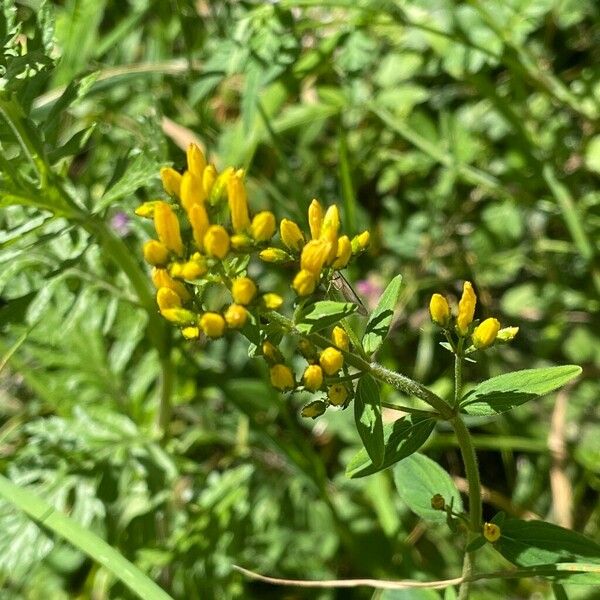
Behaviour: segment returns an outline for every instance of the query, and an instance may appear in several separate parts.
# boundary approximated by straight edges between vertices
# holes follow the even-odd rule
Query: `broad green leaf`
[[[358,382],[354,404],[354,413],[356,426],[367,452],[375,467],[381,465],[384,458],[384,441],[380,399],[378,386],[376,381],[369,375],[363,375]]]
[[[390,424],[385,425],[383,433],[384,441],[384,457],[382,462],[379,466],[375,465],[364,448],[359,451],[351,460],[346,469],[346,476],[353,478],[364,477],[389,467],[417,451],[423,445],[430,435],[435,425],[435,420],[427,417],[412,415],[407,415]]]
[[[446,519],[446,512],[431,508],[431,499],[436,494],[442,494],[447,505],[452,504],[454,511],[459,512],[463,511],[462,499],[458,490],[448,473],[434,461],[422,454],[415,453],[394,466],[394,479],[399,496],[408,506],[414,512],[422,518],[433,522],[444,523]]]
[[[317,331],[338,323],[342,319],[350,315],[356,311],[357,307],[354,303],[340,302],[326,300],[316,302],[305,307],[297,318],[297,329],[304,333],[308,333]]]
[[[542,521],[525,521],[517,519],[506,519],[502,525],[500,539],[492,546],[504,557],[511,562],[521,567],[549,566],[550,570],[555,563],[581,563],[583,569],[585,565],[600,565],[600,545],[591,539],[573,531]],[[600,583],[600,567],[596,570],[592,567],[595,572],[568,576],[572,583]]]
[[[362,341],[364,351],[370,355],[374,353],[379,349],[387,335],[393,316],[394,310],[399,294],[402,281],[402,276],[398,275],[391,280],[383,294],[376,308],[371,315],[367,324],[365,334]]]
[[[582,369],[574,364],[555,367],[523,370],[501,375],[482,382],[462,399],[460,406],[462,412],[472,415],[482,416],[499,414],[510,410],[524,403],[537,398],[559,388],[581,373]]]

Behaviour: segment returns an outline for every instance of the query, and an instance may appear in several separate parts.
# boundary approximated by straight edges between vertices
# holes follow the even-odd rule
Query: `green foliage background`
[[[373,295],[398,272],[405,278],[397,319],[380,360],[446,394],[451,391],[451,361],[425,311],[431,292],[458,295],[463,278],[475,282],[480,300],[478,313],[521,328],[515,343],[488,353],[465,371],[472,382],[513,369],[567,363],[582,364],[584,375],[566,393],[566,414],[560,427],[567,449],[562,464],[550,453],[548,437],[556,394],[490,422],[474,416],[475,444],[479,446],[484,485],[501,496],[483,507],[489,519],[499,507],[519,517],[527,510],[556,521],[548,470],[554,465],[573,483],[572,528],[599,540],[600,202],[600,8],[594,0],[397,0],[243,2],[71,0],[44,3],[3,1],[0,34],[5,51],[0,68],[0,294],[0,470],[106,540],[177,598],[370,598],[369,590],[289,591],[249,582],[231,569],[234,563],[280,577],[313,578],[355,577],[438,579],[459,574],[461,542],[442,525],[422,525],[396,494],[389,471],[359,480],[347,480],[343,469],[361,444],[350,412],[330,411],[315,423],[298,417],[301,399],[283,399],[268,386],[264,364],[248,356],[246,344],[235,336],[206,345],[185,343],[157,318],[139,249],[151,230],[132,214],[139,202],[160,196],[159,166],[169,163],[183,167],[182,140],[193,131],[219,166],[246,166],[253,205],[302,221],[311,198],[339,202],[350,235],[370,227],[374,244],[350,278],[367,280]],[[0,599],[134,597],[110,573],[3,502],[0,507]],[[526,579],[475,586],[474,598],[525,598],[552,594],[547,584]],[[456,476],[463,476],[454,437],[439,427],[425,450]],[[160,395],[170,393],[175,404],[168,437],[161,439],[155,426]],[[435,591],[375,594],[382,599],[443,597]],[[484,551],[481,564],[489,570],[507,566]],[[572,586],[568,597],[593,598],[594,590]],[[122,212],[131,217],[124,232],[115,224]],[[385,389],[385,400],[411,401]],[[272,281],[284,293],[289,281]]]

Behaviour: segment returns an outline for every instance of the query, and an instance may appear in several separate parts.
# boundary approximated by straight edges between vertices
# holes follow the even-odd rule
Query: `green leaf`
[[[43,522],[44,526],[69,542],[103,566],[130,588],[130,590],[145,600],[170,600],[170,596],[163,591],[160,587],[102,539],[50,505],[25,488],[19,487],[0,474],[0,497],[20,510],[36,521]]]
[[[364,351],[370,355],[374,353],[379,349],[387,335],[393,316],[394,308],[398,299],[399,294],[402,281],[402,276],[398,275],[391,280],[383,294],[376,308],[370,316],[362,342]]]
[[[433,522],[444,523],[446,519],[446,511],[436,510],[431,507],[431,500],[434,495],[438,494],[442,495],[447,505],[452,505],[455,512],[463,512],[462,500],[459,492],[448,473],[434,461],[422,454],[414,454],[399,462],[394,468],[394,480],[399,495],[412,511],[422,518]]]
[[[482,382],[462,399],[460,406],[461,410],[467,414],[480,416],[500,414],[557,389],[581,373],[582,369],[574,364],[555,367],[523,370],[501,375]]]
[[[297,329],[303,333],[308,333],[318,331],[332,325],[336,324],[342,319],[350,315],[356,311],[357,307],[354,303],[328,301],[319,301],[305,307],[301,312],[297,319]]]
[[[556,563],[581,563],[583,570],[588,570],[585,565],[600,565],[600,545],[591,539],[573,531],[542,521],[525,521],[517,519],[506,519],[502,525],[500,538],[493,546],[503,557],[520,567],[530,567],[547,566],[551,569]],[[593,573],[588,573],[578,576],[566,574],[573,583],[600,583],[600,568],[597,572],[592,566]]]
[[[384,457],[384,438],[379,391],[377,383],[370,375],[363,375],[358,382],[354,404],[354,413],[356,426],[365,447],[367,453],[372,461],[373,465],[378,467],[382,464]]]
[[[374,464],[365,449],[361,449],[351,460],[346,469],[346,475],[351,478],[357,478],[367,476],[389,467],[417,451],[423,445],[430,435],[435,425],[435,420],[427,417],[414,415],[407,415],[390,424],[385,425],[383,432],[385,450],[382,463],[378,466]]]

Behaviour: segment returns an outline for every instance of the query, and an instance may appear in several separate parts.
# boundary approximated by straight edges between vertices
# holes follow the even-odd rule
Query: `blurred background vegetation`
[[[331,411],[314,422],[299,418],[300,398],[282,398],[269,387],[263,363],[248,357],[247,345],[237,336],[206,344],[184,342],[157,320],[139,250],[150,229],[132,214],[139,202],[160,197],[159,166],[184,167],[183,147],[196,138],[218,166],[245,166],[253,205],[301,220],[312,197],[341,204],[345,229],[352,235],[369,226],[374,244],[350,277],[366,304],[372,304],[391,276],[402,272],[405,282],[396,322],[381,361],[448,394],[451,388],[451,361],[428,320],[426,308],[434,290],[456,297],[465,278],[475,283],[480,299],[478,316],[499,315],[503,324],[521,327],[515,343],[488,353],[465,372],[471,382],[516,368],[575,362],[585,368],[576,386],[491,422],[472,421],[486,492],[485,516],[502,509],[513,515],[540,516],[599,539],[600,441],[599,410],[600,332],[600,8],[595,0],[352,0],[313,1],[73,0],[46,2],[2,2],[0,94],[0,471],[91,529],[157,581],[175,598],[371,598],[368,589],[300,592],[251,583],[231,569],[234,563],[283,578],[358,577],[436,579],[458,575],[462,544],[443,526],[424,526],[397,498],[389,472],[349,481],[343,469],[359,444],[350,411]],[[132,594],[103,569],[5,503],[0,504],[0,599],[131,598]],[[529,580],[474,587],[474,598],[549,598],[549,585]],[[464,484],[460,456],[450,431],[439,427],[425,449]],[[175,403],[166,437],[155,426],[161,394]],[[442,599],[438,591],[376,593],[379,599]],[[480,568],[490,570],[508,566],[483,552]],[[595,598],[593,589],[571,587],[569,598]],[[287,283],[273,279],[272,287],[285,293]],[[387,401],[399,400],[395,391],[383,390]]]

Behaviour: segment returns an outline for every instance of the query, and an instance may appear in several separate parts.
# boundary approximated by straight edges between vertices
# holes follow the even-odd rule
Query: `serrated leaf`
[[[393,318],[394,308],[397,302],[402,282],[402,276],[398,275],[391,280],[383,294],[376,308],[371,315],[367,324],[364,336],[362,342],[364,351],[369,355],[373,354],[379,349],[388,333],[389,327]]]
[[[500,538],[493,546],[502,556],[514,564],[521,567],[551,566],[556,563],[575,563],[600,565],[600,545],[593,540],[576,532],[542,521],[525,521],[517,519],[506,519],[502,525]],[[596,573],[586,574],[577,578],[573,578],[573,582],[586,583],[600,583],[600,570]]]
[[[380,466],[384,458],[384,441],[380,399],[378,386],[376,381],[369,375],[363,375],[360,379],[357,386],[354,402],[354,413],[356,426],[365,448],[374,466]]]
[[[318,331],[332,325],[336,324],[342,319],[356,312],[357,306],[352,303],[331,301],[330,300],[316,302],[305,307],[297,318],[297,329],[303,333],[308,333]]]
[[[582,370],[578,365],[566,365],[554,367],[523,370],[501,375],[482,382],[465,396],[460,403],[461,411],[470,415],[482,416],[499,414],[510,410],[524,403],[537,398],[559,388],[580,374]]]
[[[365,449],[361,449],[351,460],[346,469],[346,476],[353,478],[364,477],[389,467],[417,451],[423,445],[430,435],[435,425],[435,420],[427,417],[414,415],[407,415],[390,424],[385,425],[383,430],[384,444],[384,457],[381,465],[376,466],[371,459]]]
[[[462,500],[459,492],[448,473],[434,461],[422,454],[413,454],[394,466],[394,479],[399,496],[408,506],[414,512],[422,518],[433,522],[444,523],[446,519],[446,511],[436,510],[431,507],[431,500],[434,495],[441,494],[448,506],[452,504],[453,510],[458,513],[463,512]]]

